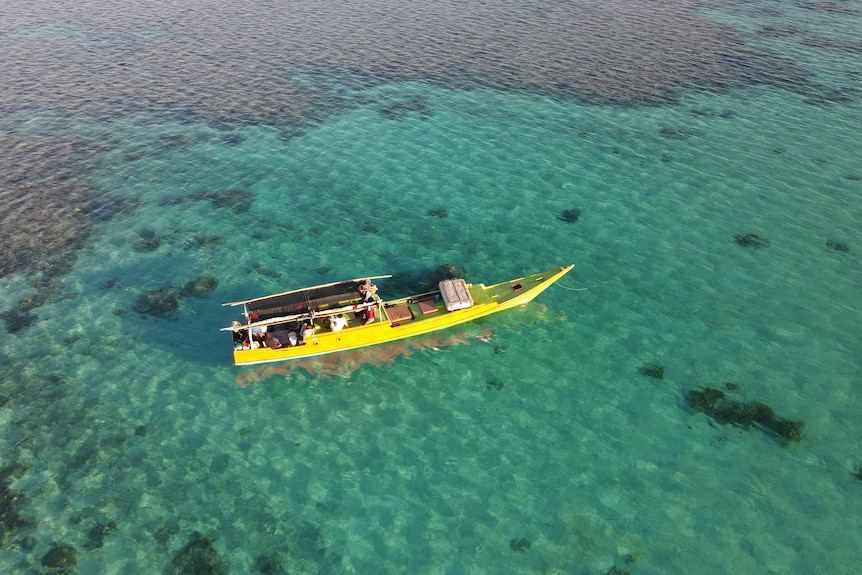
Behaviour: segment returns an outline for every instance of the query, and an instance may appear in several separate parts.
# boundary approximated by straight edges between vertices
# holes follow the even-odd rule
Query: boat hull
[[[384,314],[373,323],[351,327],[335,332],[319,327],[314,336],[305,337],[304,345],[271,349],[266,347],[233,351],[235,365],[250,365],[306,358],[387,343],[438,331],[528,303],[574,267],[568,265],[559,268],[490,286],[482,284],[467,284],[473,303],[470,307],[449,312],[443,301],[434,301],[435,292],[384,302],[383,307]]]

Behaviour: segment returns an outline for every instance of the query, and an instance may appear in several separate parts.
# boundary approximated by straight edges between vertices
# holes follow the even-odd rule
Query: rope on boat
[[[558,282],[557,281],[554,285],[570,291],[585,291],[604,285],[608,283],[607,281],[601,283],[586,287],[574,288],[565,286]]]

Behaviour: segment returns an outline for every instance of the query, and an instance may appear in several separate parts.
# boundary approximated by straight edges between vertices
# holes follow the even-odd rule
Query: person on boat
[[[358,290],[363,299],[364,303],[369,303],[374,301],[374,296],[378,289],[376,285],[372,283],[370,279],[366,279],[364,283],[359,286]]]
[[[315,335],[315,331],[313,322],[309,321],[309,322],[304,323],[301,331],[301,339],[303,340],[306,338],[312,337]]]
[[[265,337],[265,343],[266,347],[273,349],[278,349],[282,347],[282,343],[270,332],[267,331]]]
[[[259,327],[253,327],[250,329],[252,341],[260,342],[265,340],[267,332],[267,326],[263,326]]]
[[[335,332],[339,331],[348,326],[348,322],[346,318],[342,314],[338,314],[338,315],[334,317],[330,317],[330,327],[331,331]]]
[[[375,313],[374,306],[369,306],[359,315],[364,321],[363,325],[367,325],[374,322],[375,318]]]
[[[235,349],[240,348],[241,350],[243,342],[247,340],[247,333],[245,330],[237,329],[242,325],[238,320],[233,320],[231,326],[234,329],[232,333]]]

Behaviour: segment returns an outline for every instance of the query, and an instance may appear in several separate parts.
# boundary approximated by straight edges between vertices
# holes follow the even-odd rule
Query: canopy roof
[[[302,315],[360,303],[363,299],[358,290],[360,285],[367,279],[387,278],[392,276],[376,276],[367,278],[360,278],[296,290],[254,299],[227,303],[222,305],[229,306],[246,305],[249,312],[258,312],[258,322],[264,322],[269,319],[290,316]]]

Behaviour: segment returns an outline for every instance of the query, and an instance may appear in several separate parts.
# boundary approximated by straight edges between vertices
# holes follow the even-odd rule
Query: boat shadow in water
[[[466,344],[475,339],[485,342],[491,341],[495,331],[492,327],[478,331],[445,336],[432,334],[407,340],[349,351],[334,353],[307,359],[274,364],[254,369],[245,369],[237,373],[236,384],[243,388],[276,376],[289,377],[299,370],[304,370],[315,380],[325,380],[335,378],[349,379],[359,369],[366,366],[379,367],[390,366],[399,358],[410,358],[414,352],[425,350],[444,351],[449,347]]]
[[[445,352],[453,346],[469,344],[473,342],[490,343],[504,330],[519,330],[554,321],[567,321],[564,313],[550,313],[547,306],[533,302],[514,313],[490,318],[480,318],[473,323],[478,329],[456,333],[426,334],[410,339],[349,351],[344,351],[302,360],[274,363],[254,368],[240,368],[236,377],[236,384],[243,388],[274,377],[288,378],[302,370],[312,377],[312,381],[324,381],[336,378],[347,379],[363,367],[389,367],[399,358],[411,358],[414,353],[426,350]],[[494,343],[494,354],[503,354],[508,346]],[[456,327],[449,332],[460,329]]]

